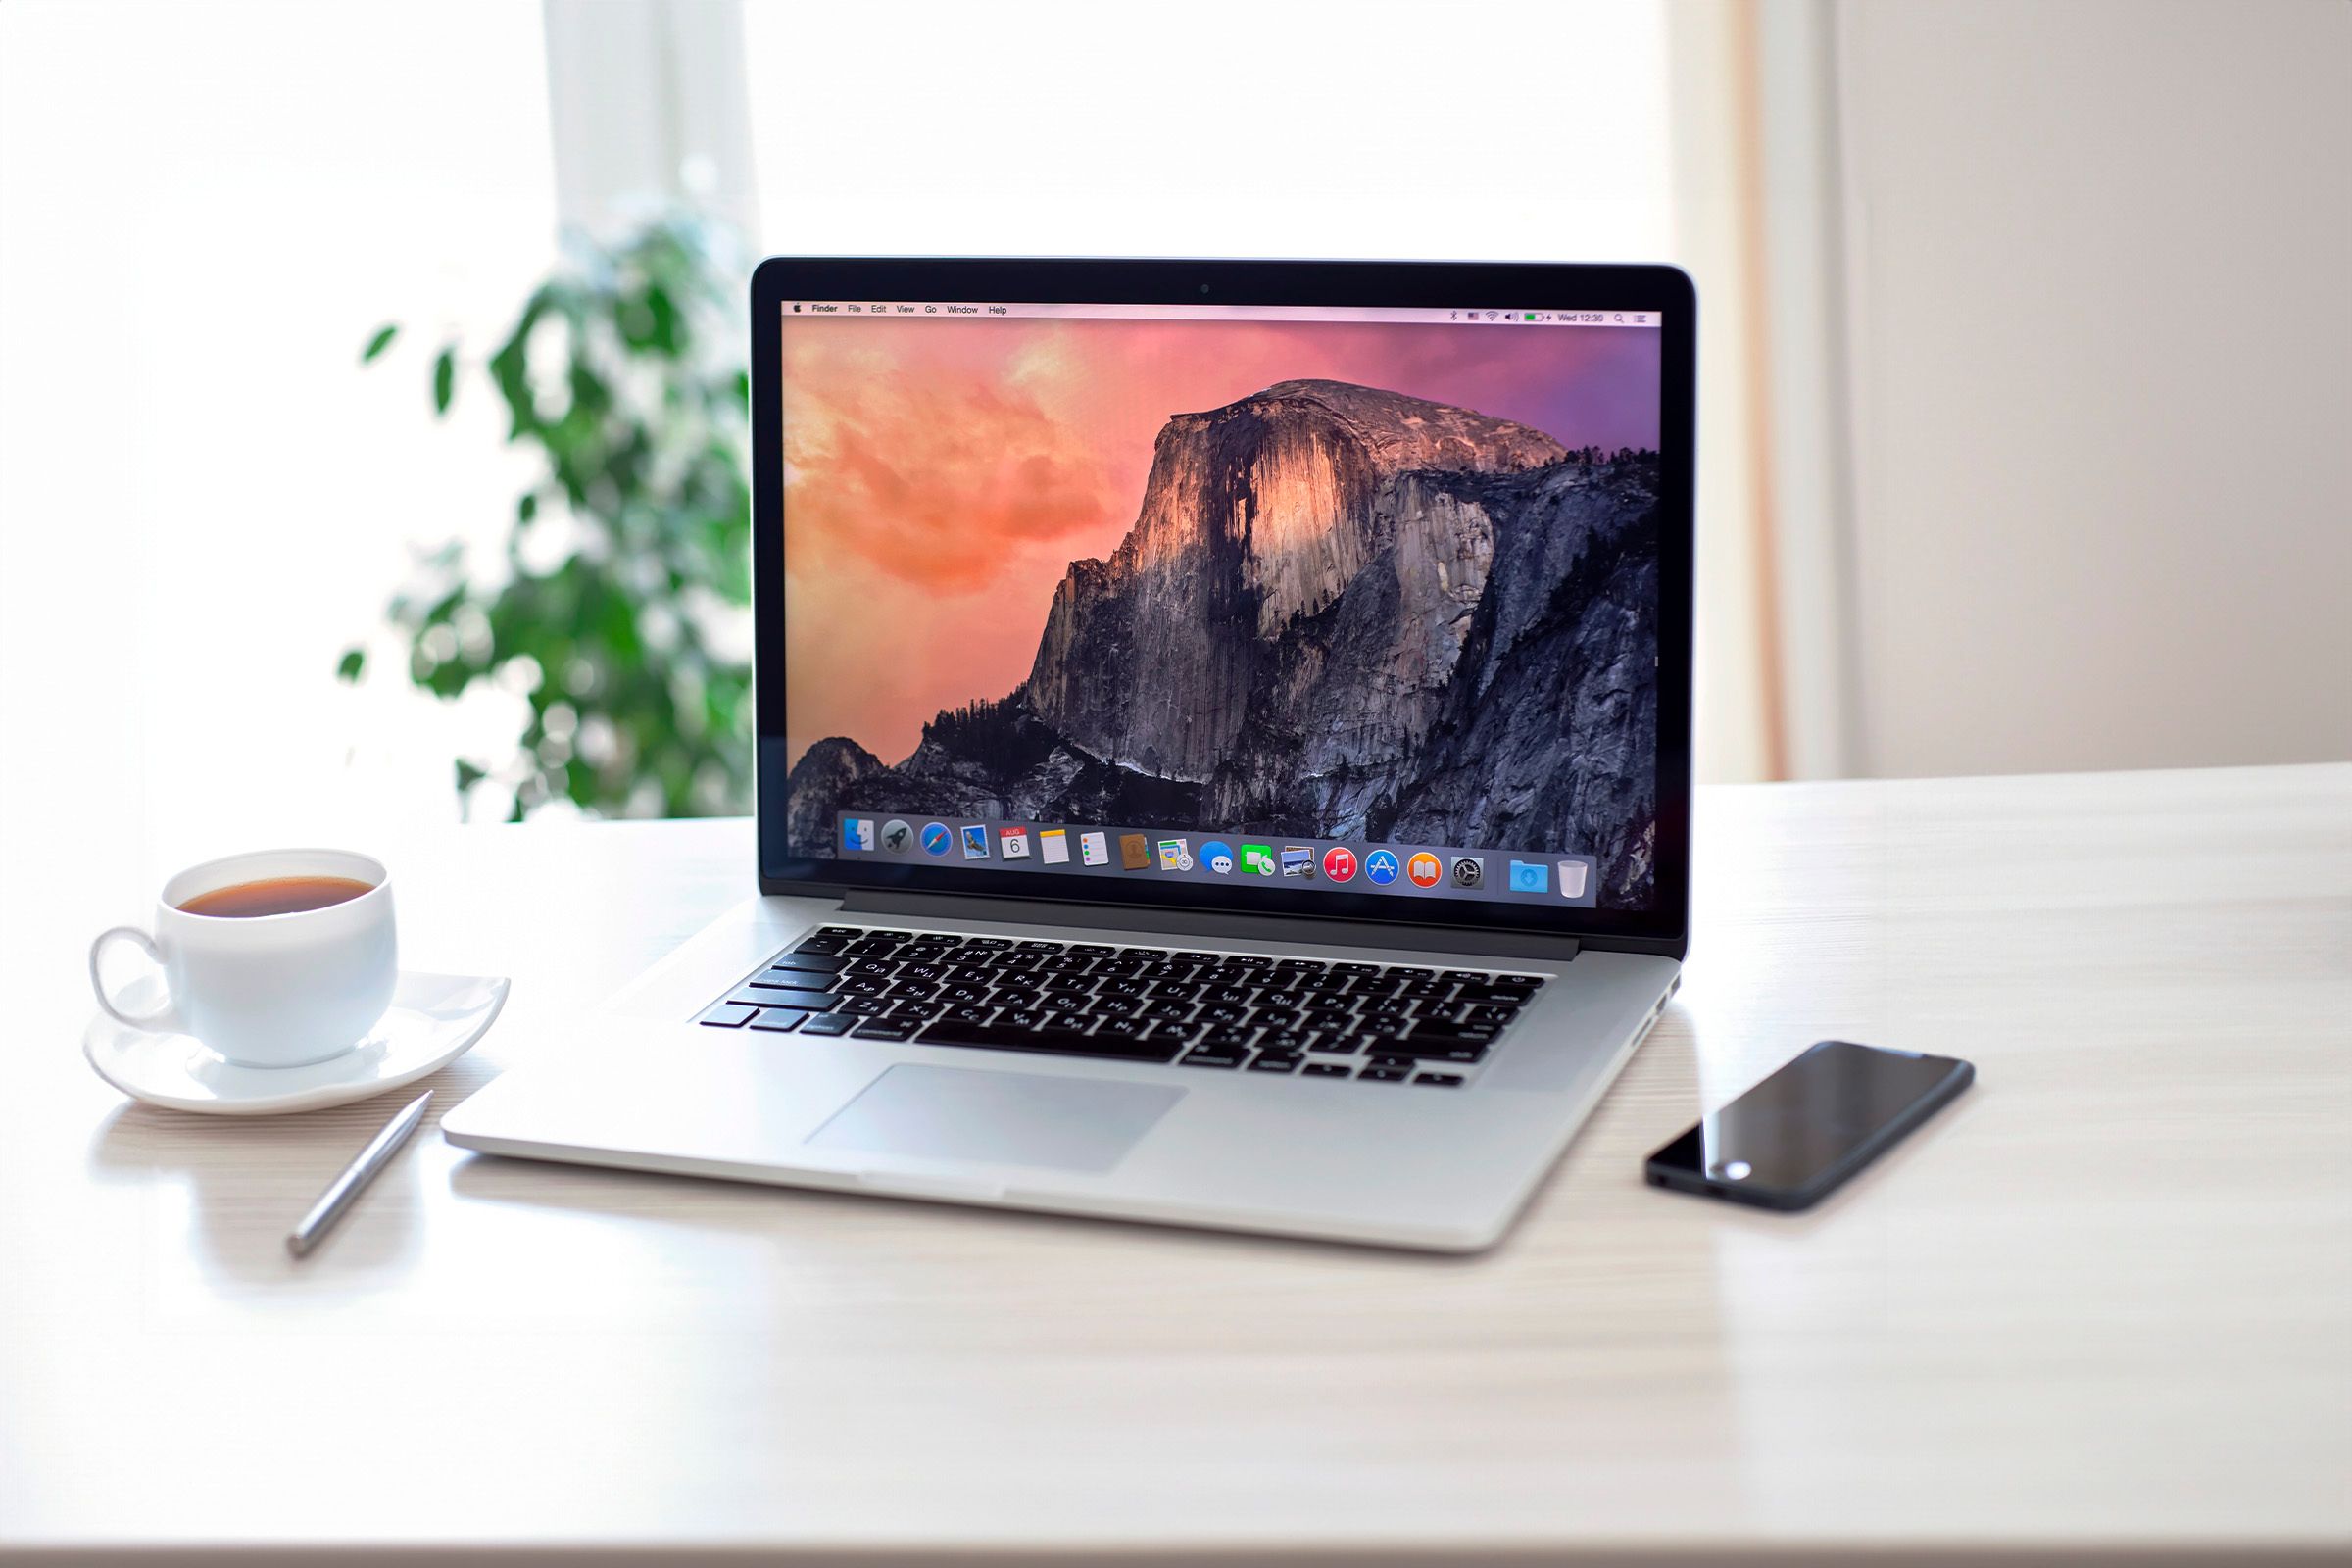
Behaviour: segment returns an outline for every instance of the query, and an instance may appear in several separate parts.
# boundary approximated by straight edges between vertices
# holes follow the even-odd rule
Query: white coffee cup
[[[358,1046],[387,1011],[399,976],[392,889],[387,867],[369,857],[342,851],[300,849],[242,854],[195,865],[166,881],[153,913],[153,934],[127,925],[103,932],[91,947],[90,975],[100,1004],[114,1019],[139,1030],[190,1034],[230,1062],[257,1067],[296,1066],[328,1059]],[[194,914],[180,906],[203,895],[248,883],[290,877],[333,877],[368,883],[368,892],[322,907],[266,915]],[[167,993],[164,1005],[143,1014],[126,1013],[109,993],[99,969],[102,955],[117,940],[137,946],[163,969]]]

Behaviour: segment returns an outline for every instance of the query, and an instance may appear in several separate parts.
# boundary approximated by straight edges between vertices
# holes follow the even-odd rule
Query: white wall
[[[1834,9],[1849,285],[1858,772],[1915,774],[2265,762],[2352,757],[2352,6],[2309,0],[1839,0]]]

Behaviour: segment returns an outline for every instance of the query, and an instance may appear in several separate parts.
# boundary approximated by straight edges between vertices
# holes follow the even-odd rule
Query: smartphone
[[[1963,1091],[1974,1080],[1974,1067],[1966,1060],[1823,1040],[1650,1155],[1645,1166],[1649,1184],[1783,1210],[1801,1210],[1815,1204]]]

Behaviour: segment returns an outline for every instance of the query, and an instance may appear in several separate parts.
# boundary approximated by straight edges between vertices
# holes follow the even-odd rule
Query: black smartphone
[[[1882,1049],[1841,1041],[1820,1041],[1648,1157],[1646,1171],[1649,1184],[1783,1210],[1799,1210],[1815,1204],[1963,1091],[1974,1080],[1973,1064],[1961,1059]]]

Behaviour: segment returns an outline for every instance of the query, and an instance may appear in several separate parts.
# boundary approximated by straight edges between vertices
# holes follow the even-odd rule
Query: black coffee
[[[329,876],[293,876],[265,879],[232,885],[194,896],[176,906],[183,912],[214,917],[256,917],[318,909],[348,902],[372,890],[372,884],[349,878]]]

